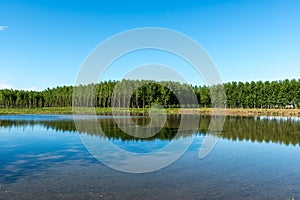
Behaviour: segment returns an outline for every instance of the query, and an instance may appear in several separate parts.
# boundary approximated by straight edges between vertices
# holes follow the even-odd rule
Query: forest
[[[0,108],[31,108],[54,107],[71,107],[72,105],[90,107],[99,107],[108,108],[115,104],[119,107],[124,107],[128,104],[124,102],[129,102],[129,107],[134,108],[148,108],[155,104],[161,105],[166,108],[191,107],[208,107],[225,106],[229,108],[299,108],[300,104],[300,79],[296,80],[295,79],[287,80],[273,81],[229,82],[221,85],[205,86],[207,85],[198,86],[170,81],[134,80],[110,81],[104,81],[96,84],[92,84],[75,86],[61,86],[41,91],[29,91],[9,89],[4,89],[0,90]],[[191,91],[195,95],[197,102],[191,100]],[[73,91],[77,92],[73,99]],[[210,98],[216,94],[216,98]],[[213,99],[218,102],[212,102]],[[219,91],[224,91],[224,94]]]

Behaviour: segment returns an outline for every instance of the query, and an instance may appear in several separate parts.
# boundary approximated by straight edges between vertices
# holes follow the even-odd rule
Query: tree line
[[[195,86],[188,84],[183,84],[178,82],[168,81],[134,80],[110,81],[104,81],[96,84],[92,84],[75,86],[59,86],[52,89],[48,88],[42,91],[29,91],[9,89],[4,89],[0,90],[0,108],[29,108],[52,107],[69,107],[73,105],[77,106],[96,107],[109,107],[113,106],[118,107],[147,108],[157,104],[167,108],[190,107],[206,107],[225,106],[228,108],[284,108],[289,105],[292,108],[299,108],[300,104],[300,80],[289,80],[288,79],[281,81],[233,82],[225,83],[221,85],[205,86]],[[196,99],[196,101],[191,100],[193,95]]]

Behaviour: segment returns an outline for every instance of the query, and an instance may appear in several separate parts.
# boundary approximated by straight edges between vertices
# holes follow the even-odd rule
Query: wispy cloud
[[[28,87],[24,88],[21,88],[15,87],[9,84],[5,83],[0,83],[0,89],[15,89],[19,90],[32,91],[38,91],[38,88],[35,86]]]
[[[5,83],[0,83],[0,89],[11,89],[14,88],[10,85]]]
[[[9,27],[7,26],[0,26],[0,31],[3,31],[7,29]]]
[[[28,88],[24,88],[23,90],[33,91],[37,91],[37,87],[36,86],[32,86]]]

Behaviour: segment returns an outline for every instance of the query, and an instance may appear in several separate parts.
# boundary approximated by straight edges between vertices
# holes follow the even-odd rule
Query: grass
[[[72,114],[72,107],[49,107],[45,108],[1,108],[0,110],[0,114]]]
[[[45,107],[43,108],[0,108],[0,115],[9,114],[73,114],[73,108],[71,107]],[[76,109],[76,113],[81,114],[92,114],[96,112],[98,114],[108,114],[112,113],[112,109],[110,108],[94,108],[84,107],[82,108],[78,108]],[[130,109],[130,112],[135,113],[146,113],[150,110],[148,109],[143,109],[134,108]],[[128,111],[125,109],[121,109],[118,111]]]
[[[224,113],[226,112],[226,115],[237,116],[279,116],[277,115],[286,116],[300,116],[300,109],[265,109],[243,108],[223,109],[201,108],[165,108],[165,112],[169,114],[200,114],[207,115],[212,114],[212,111],[220,111]],[[7,114],[73,114],[73,110],[72,107],[47,107],[45,108],[0,108],[0,115]],[[83,108],[77,108],[77,113],[82,114],[91,114],[95,113],[99,115],[104,114],[112,114],[112,108],[89,108],[85,107]],[[150,108],[141,109],[143,108],[131,108],[130,111],[132,113],[139,113],[144,114],[149,112]],[[117,111],[123,112],[127,112],[127,109],[120,109]]]

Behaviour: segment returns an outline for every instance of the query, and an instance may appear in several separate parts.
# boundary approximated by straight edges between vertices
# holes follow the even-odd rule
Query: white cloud
[[[7,26],[0,26],[0,31],[3,31],[7,29],[9,27]]]
[[[36,86],[32,86],[27,88],[18,88],[6,83],[0,83],[0,89],[14,89],[18,90],[33,91],[38,91],[38,88]]]
[[[0,83],[0,89],[12,89],[13,87],[11,85],[3,83]]]
[[[35,86],[31,86],[31,87],[23,89],[24,90],[33,91],[37,91],[37,87]]]

